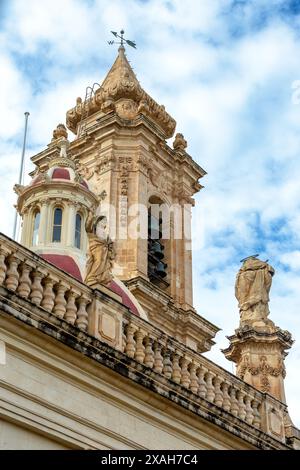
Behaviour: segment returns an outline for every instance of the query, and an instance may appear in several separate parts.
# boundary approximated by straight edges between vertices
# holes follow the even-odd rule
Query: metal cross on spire
[[[120,32],[120,36],[117,32],[113,31],[110,32],[117,38],[119,38],[122,40],[119,42],[112,40],[113,41],[108,41],[108,44],[112,45],[115,44],[120,44],[122,48],[124,46],[124,42],[130,46],[134,48],[136,48],[136,43],[133,41],[128,40],[124,38],[124,30],[121,30]]]

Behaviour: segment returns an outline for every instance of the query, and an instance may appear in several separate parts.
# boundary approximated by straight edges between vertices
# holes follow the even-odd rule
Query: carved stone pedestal
[[[230,344],[229,348],[222,350],[226,358],[236,363],[237,368],[236,372],[239,377],[259,390],[270,394],[284,403],[286,403],[283,380],[285,376],[285,372],[284,359],[287,354],[286,350],[292,346],[293,341],[291,335],[288,331],[284,331],[277,327],[269,325],[253,326],[244,325],[236,330],[234,335],[228,337]]]

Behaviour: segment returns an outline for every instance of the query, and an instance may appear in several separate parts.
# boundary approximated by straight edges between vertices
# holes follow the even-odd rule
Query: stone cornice
[[[66,191],[66,195],[62,193],[58,196],[67,201],[70,197],[70,193],[75,191],[78,194],[82,195],[83,198],[88,198],[94,205],[98,204],[98,200],[96,195],[84,186],[78,182],[74,182],[66,180],[51,180],[47,182],[42,181],[39,183],[25,187],[20,195],[19,194],[17,205],[17,210],[21,213],[24,208],[29,206],[34,202],[36,202],[35,195],[38,200],[43,193],[47,194],[47,200],[50,198],[49,191],[62,191],[62,190]],[[31,198],[29,202],[27,198]]]

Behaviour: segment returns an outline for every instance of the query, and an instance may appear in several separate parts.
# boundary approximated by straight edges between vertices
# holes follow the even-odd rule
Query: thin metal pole
[[[22,183],[22,179],[24,168],[24,161],[26,145],[27,130],[28,122],[28,116],[30,115],[29,111],[24,113],[25,117],[25,126],[24,133],[23,146],[22,151],[20,168],[19,175],[19,179],[18,184],[21,185]],[[13,239],[16,240],[17,223],[18,217],[18,213],[16,209],[13,232]]]

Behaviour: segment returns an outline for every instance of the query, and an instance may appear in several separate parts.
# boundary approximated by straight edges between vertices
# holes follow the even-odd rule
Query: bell
[[[159,277],[163,278],[167,276],[166,270],[167,266],[167,264],[160,262],[158,262],[156,267],[155,272]]]
[[[164,258],[164,254],[163,252],[164,246],[163,248],[162,244],[157,241],[154,241],[151,247],[151,251],[156,258],[160,260]]]

